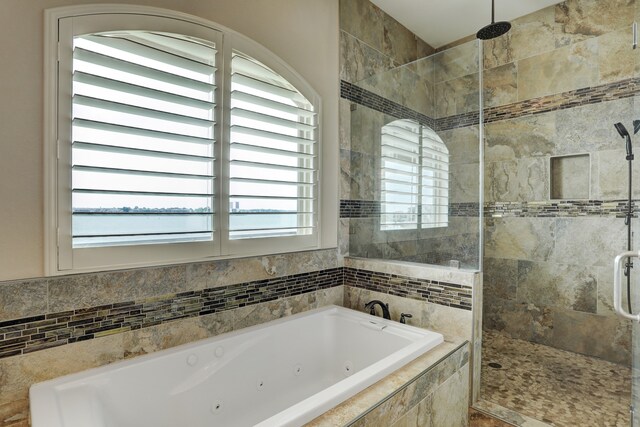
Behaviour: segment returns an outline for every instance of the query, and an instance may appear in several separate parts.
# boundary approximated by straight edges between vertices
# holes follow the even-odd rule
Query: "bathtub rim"
[[[364,317],[368,314],[342,306],[332,304],[290,315],[244,328],[227,332],[180,345],[127,359],[121,359],[105,365],[54,378],[33,384],[29,388],[29,409],[32,426],[62,427],[61,418],[53,419],[46,414],[59,414],[58,399],[54,384],[64,379],[64,383],[71,383],[79,381],[85,378],[109,372],[116,372],[158,358],[200,347],[208,341],[215,341],[222,340],[229,336],[240,336],[281,324],[293,321],[299,318],[309,317],[324,312],[342,313],[353,316]],[[396,329],[404,329],[423,335],[427,333],[435,334],[440,336],[439,341],[419,354],[412,356],[395,366],[386,369],[384,375],[381,375],[361,390],[352,393],[347,396],[342,396],[340,402],[332,404],[322,412],[306,421],[306,423],[320,416],[325,412],[343,403],[368,387],[403,367],[408,363],[423,355],[444,342],[443,334],[426,329],[404,324],[375,316],[371,316],[370,322],[381,324]],[[407,353],[408,348],[414,351],[421,343],[413,342],[407,346],[377,361],[348,378],[354,377],[385,361],[399,352]],[[260,422],[257,426],[270,426],[266,422],[296,406],[301,404],[334,387],[337,383],[311,396],[304,399]],[[37,411],[32,402],[38,400]]]

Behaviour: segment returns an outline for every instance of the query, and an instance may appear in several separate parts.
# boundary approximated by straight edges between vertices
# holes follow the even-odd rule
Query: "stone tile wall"
[[[440,134],[450,150],[450,207],[452,215],[462,218],[451,218],[448,228],[396,231],[381,231],[379,222],[380,204],[379,176],[381,127],[399,118],[412,119],[439,131],[440,113],[436,105],[445,105],[455,113],[477,111],[479,98],[478,79],[469,77],[478,74],[478,52],[476,43],[472,43],[389,70],[371,70],[368,77],[354,83],[342,81],[342,107],[340,112],[341,134],[341,212],[342,230],[349,233],[349,254],[353,256],[401,260],[435,264],[448,264],[450,260],[458,260],[465,268],[478,268],[478,247],[479,153],[477,117],[475,126],[455,129],[443,129]],[[349,52],[343,52],[342,63],[352,63],[360,59]],[[414,102],[415,94],[419,94],[420,103]]]
[[[485,153],[485,192],[484,327],[515,337],[626,364],[630,361],[630,324],[617,318],[612,310],[613,256],[626,248],[626,234],[623,217],[625,208],[627,167],[624,143],[612,126],[620,120],[630,129],[632,120],[638,118],[638,51],[631,50],[631,23],[638,18],[638,2],[610,0],[568,0],[513,21],[513,30],[506,35],[484,43]],[[589,189],[587,199],[552,200],[550,195],[551,157],[588,154],[587,166],[567,173],[563,179]],[[634,164],[634,200],[640,196],[640,165]],[[458,116],[459,123],[470,119]]]
[[[348,267],[341,267],[335,250],[321,251],[173,266],[0,283],[0,381],[0,426],[28,426],[28,387],[33,383],[239,329],[329,304],[344,305],[346,287],[350,298],[357,292],[390,302],[395,319],[417,302],[421,311],[415,311],[415,325],[445,331],[447,336],[469,338],[472,303],[470,299],[474,273],[434,271],[429,281],[414,266],[390,265],[380,271],[368,271],[357,261]],[[375,296],[368,288],[382,291]]]

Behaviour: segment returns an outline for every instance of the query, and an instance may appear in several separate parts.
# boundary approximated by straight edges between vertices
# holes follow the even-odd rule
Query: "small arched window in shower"
[[[405,230],[444,227],[448,226],[449,176],[449,154],[446,145],[433,129],[410,119],[400,119],[387,124],[381,128],[381,230]]]

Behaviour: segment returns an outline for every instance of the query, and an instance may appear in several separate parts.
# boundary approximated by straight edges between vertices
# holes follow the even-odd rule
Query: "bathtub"
[[[425,352],[443,342],[441,334],[397,323],[337,306],[329,306],[185,345],[33,385],[30,389],[30,407],[33,427],[171,427],[300,426],[361,391]]]

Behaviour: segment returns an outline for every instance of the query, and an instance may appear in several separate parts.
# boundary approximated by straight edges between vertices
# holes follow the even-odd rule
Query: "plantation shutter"
[[[248,56],[234,52],[231,65],[231,109],[229,183],[229,240],[253,238],[308,235],[315,232],[317,217],[317,114],[312,103],[284,78],[261,63]]]
[[[72,164],[72,231],[73,247],[85,247],[213,240],[214,230],[214,145],[216,70],[215,66],[216,50],[212,42],[175,34],[141,31],[123,31],[78,36],[74,38],[73,65]]]
[[[415,229],[418,227],[418,215],[420,179],[420,125],[410,120],[397,120],[382,127],[381,144],[381,230]]]
[[[449,182],[449,156],[447,147],[435,131],[412,120],[400,119],[381,127],[381,230],[391,230],[446,227],[448,224]]]
[[[427,127],[423,127],[422,134],[422,170],[421,193],[422,198],[421,211],[421,228],[429,228],[444,227],[448,226],[449,180],[449,156],[447,147],[439,136],[431,129]]]

